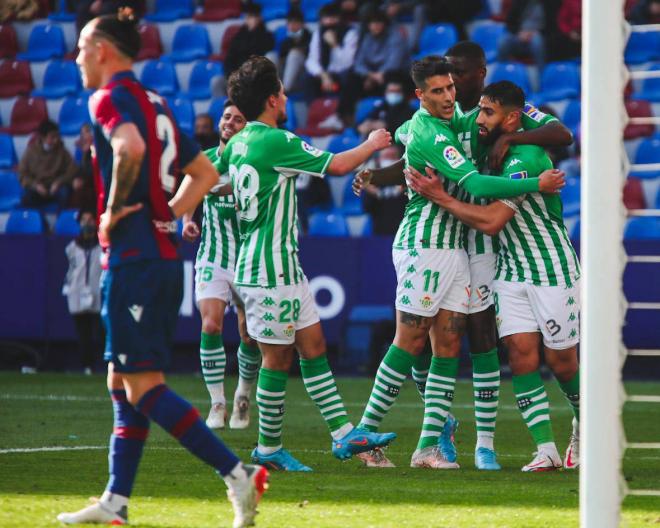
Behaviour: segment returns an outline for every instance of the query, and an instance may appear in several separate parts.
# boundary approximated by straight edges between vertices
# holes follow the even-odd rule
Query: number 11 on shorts
[[[431,280],[433,280],[433,286],[432,293],[436,293],[438,288],[439,280],[439,271],[435,271],[435,272],[430,269],[426,269],[423,273],[424,279],[424,291],[429,293],[431,284]]]

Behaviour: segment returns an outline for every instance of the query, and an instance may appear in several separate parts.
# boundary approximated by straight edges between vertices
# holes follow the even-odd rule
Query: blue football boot
[[[352,455],[386,446],[397,437],[396,433],[383,433],[371,432],[357,427],[352,429],[349,433],[339,440],[333,440],[332,448],[332,452],[335,457],[341,460],[351,459]]]
[[[501,470],[501,467],[496,458],[496,453],[494,450],[484,447],[479,447],[475,452],[475,467],[480,470],[489,470],[494,471]]]
[[[288,451],[282,448],[272,454],[266,455],[259,453],[256,447],[252,452],[251,457],[252,461],[256,464],[262,465],[268,469],[276,471],[307,472],[313,471],[310,467],[306,466],[293,457]]]
[[[452,414],[448,414],[442,433],[438,438],[438,446],[440,449],[442,456],[449,462],[456,462],[457,456],[457,451],[454,442],[454,436],[459,424],[459,423]]]

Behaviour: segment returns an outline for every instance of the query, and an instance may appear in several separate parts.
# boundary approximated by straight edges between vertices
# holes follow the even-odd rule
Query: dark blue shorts
[[[104,359],[113,362],[115,371],[126,373],[164,370],[169,364],[171,347],[183,293],[183,269],[182,262],[177,260],[147,260],[123,265],[106,270],[102,283],[102,291],[103,303],[101,315],[106,329],[106,347]]]

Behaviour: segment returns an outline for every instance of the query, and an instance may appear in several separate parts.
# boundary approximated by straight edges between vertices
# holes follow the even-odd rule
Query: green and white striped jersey
[[[468,157],[482,174],[487,174],[487,160],[489,147],[479,140],[479,128],[476,122],[480,108],[477,106],[464,113],[457,102],[456,118],[451,121],[452,127],[456,132],[463,149]],[[498,248],[498,237],[491,237],[464,225],[464,244],[469,256],[497,252]],[[526,103],[521,118],[522,126],[524,130],[534,129],[556,120],[556,118],[537,109],[530,103]],[[466,192],[467,202],[479,205],[486,205],[489,201],[485,199],[477,199]]]
[[[502,200],[516,210],[515,215],[505,226],[499,234],[500,246],[497,261],[496,279],[514,282],[526,282],[541,286],[572,286],[580,275],[580,266],[563,221],[561,199],[559,195],[529,193],[524,196],[511,200]],[[552,168],[552,163],[544,149],[531,145],[515,145],[509,149],[501,176],[514,179],[536,178],[545,170]]]
[[[214,147],[203,152],[221,175],[219,182],[203,200],[203,216],[200,246],[197,253],[196,266],[217,265],[226,270],[234,271],[240,243],[238,222],[234,195],[218,196],[212,193],[220,186],[229,183],[229,178],[228,174],[220,172],[220,159],[219,148]]]
[[[241,236],[241,244],[235,274],[235,283],[240,286],[273,287],[300,283],[305,278],[298,259],[298,223],[295,177],[302,173],[323,178],[333,155],[311,146],[292,133],[256,121],[248,123],[246,127],[231,138],[221,156],[221,168],[230,175],[235,197],[239,205],[239,228]]]

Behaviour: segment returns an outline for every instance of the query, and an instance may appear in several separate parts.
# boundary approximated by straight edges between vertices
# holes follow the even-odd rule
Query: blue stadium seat
[[[655,102],[660,102],[660,76],[655,78],[649,78],[643,80],[640,93],[635,93],[634,95],[635,99],[645,100]],[[660,71],[660,61],[648,66],[647,71]]]
[[[17,209],[10,212],[5,229],[5,234],[39,234],[43,233],[43,221],[40,212],[34,209]]]
[[[357,132],[353,129],[348,128],[340,134],[333,137],[330,141],[326,149],[326,150],[335,154],[351,149],[359,145],[361,142]]]
[[[312,22],[317,21],[318,17],[318,12],[323,5],[327,4],[332,2],[334,0],[301,0],[300,7],[303,13],[306,22]]]
[[[626,46],[624,56],[626,64],[637,64],[660,59],[660,33],[657,31],[643,31],[641,32],[632,32]]]
[[[371,361],[370,354],[371,343],[376,324],[387,322],[393,322],[395,314],[392,305],[356,305],[351,309],[345,329],[343,339],[342,353],[340,359],[341,367],[348,368],[354,373],[359,369],[366,370]]]
[[[43,84],[43,88],[33,90],[31,95],[52,99],[62,98],[68,95],[74,95],[81,91],[82,85],[78,68],[74,61],[66,60],[53,60],[48,65],[45,71]]]
[[[565,187],[561,191],[561,198],[563,205],[563,215],[566,217],[579,215],[580,211],[580,179],[576,178],[567,178]]]
[[[172,44],[172,53],[164,55],[160,58],[171,60],[174,62],[189,62],[194,60],[208,57],[211,53],[211,46],[208,34],[205,26],[200,24],[189,24],[179,26],[175,32]]]
[[[172,63],[168,61],[154,60],[150,60],[146,62],[141,74],[141,82],[148,88],[155,91],[164,96],[174,95],[178,90],[178,83],[175,69]]]
[[[5,211],[13,209],[19,205],[21,200],[23,190],[18,180],[17,174],[10,171],[6,172],[0,171],[0,211]]]
[[[287,35],[287,28],[286,24],[279,26],[273,31],[275,42],[275,51],[279,53],[282,43],[285,39]]]
[[[195,63],[191,71],[188,84],[189,90],[186,95],[192,99],[207,99],[211,98],[211,82],[214,77],[222,76],[223,70],[222,66],[219,62],[201,60]]]
[[[208,113],[211,117],[216,125],[219,121],[221,117],[223,112],[223,108],[224,104],[228,97],[219,97],[212,99],[208,109]]]
[[[651,164],[660,163],[660,136],[654,136],[643,140],[642,140],[635,155],[634,164]],[[633,171],[628,175],[644,179],[654,179],[660,176],[660,171]]]
[[[284,19],[288,13],[289,9],[289,0],[256,0],[254,1],[262,6],[262,17],[266,22],[277,19]]]
[[[359,215],[363,214],[362,198],[355,195],[352,191],[352,176],[346,180],[343,192],[342,206],[340,212],[346,215]]]
[[[335,212],[325,213],[322,212],[309,215],[309,225],[308,234],[313,236],[328,237],[345,237],[349,235],[348,227],[345,219],[342,215]]]
[[[79,97],[69,97],[65,98],[60,109],[58,121],[60,129],[61,135],[73,135],[78,134],[83,124],[91,122],[88,105],[88,96],[83,95]]]
[[[382,105],[385,100],[381,97],[372,96],[370,97],[366,97],[358,101],[356,106],[355,119],[355,123],[359,125],[366,120],[370,113],[377,107]]]
[[[522,88],[526,95],[531,94],[531,87],[527,70],[523,64],[517,63],[510,63],[504,62],[502,63],[495,63],[492,67],[492,73],[488,82],[491,83],[504,80],[510,81],[516,84]]]
[[[489,21],[486,21],[475,24],[469,39],[477,43],[483,48],[486,58],[486,62],[489,63],[496,61],[498,50],[498,44],[501,37],[506,31],[504,23]]]
[[[79,235],[80,231],[79,223],[77,218],[78,212],[76,209],[68,209],[60,212],[54,226],[54,231],[56,235],[70,236],[74,237]]]
[[[624,233],[624,239],[629,240],[660,240],[660,218],[654,217],[636,217],[628,220]]]
[[[581,88],[580,71],[580,67],[576,64],[572,62],[553,62],[546,65],[543,70],[541,77],[541,89],[539,93],[535,94],[535,101],[539,104],[549,101],[556,101],[564,99],[573,99],[579,97]]]
[[[420,36],[419,47],[419,53],[414,57],[418,59],[428,55],[444,55],[447,50],[457,42],[458,38],[458,34],[454,25],[444,23],[427,25],[423,30]]]
[[[146,20],[156,22],[171,22],[181,18],[188,18],[192,17],[194,10],[194,5],[193,0],[156,0],[156,3],[154,13],[149,14],[144,17]]]
[[[290,97],[287,101],[286,105],[287,119],[285,123],[283,127],[292,132],[296,130],[298,126],[296,113],[293,100]]]
[[[57,6],[55,11],[49,14],[48,18],[52,21],[61,22],[71,22],[76,20],[76,13],[68,10],[67,0],[58,0],[56,4]]]
[[[562,121],[571,131],[575,136],[581,120],[581,103],[579,99],[575,99],[570,101],[567,105],[565,109],[562,117]]]
[[[66,52],[66,45],[63,31],[57,24],[36,24],[32,29],[29,37],[27,51],[17,55],[17,60],[36,61],[44,61],[56,57],[62,57]]]
[[[182,131],[190,136],[193,136],[194,129],[195,113],[193,103],[186,97],[178,96],[176,97],[168,97],[167,99],[168,105],[171,110],[174,117]]]
[[[15,152],[11,135],[3,133],[0,133],[0,168],[11,168],[17,164],[17,160]]]

